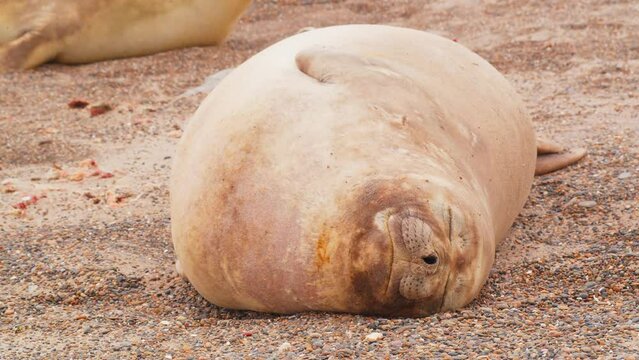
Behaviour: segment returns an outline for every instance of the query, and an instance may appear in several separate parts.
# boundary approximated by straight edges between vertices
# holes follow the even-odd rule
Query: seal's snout
[[[437,271],[439,259],[431,226],[418,217],[412,216],[401,216],[401,227],[399,237],[406,252],[407,260],[419,269],[418,271],[422,272],[433,273]]]
[[[445,282],[444,260],[446,247],[437,231],[433,231],[433,226],[415,211],[405,211],[389,216],[388,227],[395,250],[393,267],[399,272],[399,292],[402,297],[411,300],[431,300],[436,303],[442,292],[442,286]]]

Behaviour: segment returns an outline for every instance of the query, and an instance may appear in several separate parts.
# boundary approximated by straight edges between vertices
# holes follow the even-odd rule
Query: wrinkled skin
[[[522,103],[504,78],[488,63],[459,44],[421,31],[374,25],[351,25],[320,29],[299,34],[274,45],[248,60],[222,81],[201,106],[186,129],[175,160],[171,183],[172,238],[182,273],[205,298],[222,307],[284,313],[314,310],[406,316],[419,316],[461,307],[477,296],[493,264],[496,244],[504,237],[524,203],[533,181],[536,153],[535,136]]]
[[[250,4],[249,0],[0,0],[0,71],[31,68],[50,61],[72,64],[83,63],[125,57],[145,55],[183,47],[213,45],[223,40],[246,7]]]

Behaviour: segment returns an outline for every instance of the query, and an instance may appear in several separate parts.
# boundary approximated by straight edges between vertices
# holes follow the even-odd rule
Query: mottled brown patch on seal
[[[316,248],[316,260],[315,262],[318,270],[320,270],[326,265],[330,262],[330,255],[328,251],[328,245],[330,241],[330,234],[325,228],[318,238]]]
[[[221,187],[212,201],[204,198],[199,202],[199,206],[214,206],[215,210],[210,213],[218,219],[211,221],[220,226],[207,228],[203,240],[210,244],[202,247],[206,253],[204,259],[209,262],[219,258],[221,250],[226,249],[223,257],[228,263],[242,262],[244,254],[250,253],[250,247],[254,246],[252,242],[251,222],[244,210],[248,199],[245,193],[241,192],[246,181],[251,178],[251,174],[256,164],[267,160],[259,156],[263,133],[259,127],[254,127],[241,136],[232,136],[227,143],[223,153],[228,160],[211,169],[212,181]],[[225,276],[226,282],[238,293],[258,291],[266,284],[262,282],[257,282],[249,287],[241,286],[245,283]],[[234,239],[234,246],[228,247],[220,246],[229,237]],[[228,267],[231,268],[240,268],[239,264]]]
[[[261,145],[261,128],[254,127],[241,136],[233,136],[227,144],[224,157],[229,160],[221,164],[216,171],[218,180],[223,184],[224,188],[220,195],[221,204],[231,205],[230,198],[236,193],[236,189],[240,181],[246,178],[251,171],[257,161],[256,156],[260,154],[259,149]]]

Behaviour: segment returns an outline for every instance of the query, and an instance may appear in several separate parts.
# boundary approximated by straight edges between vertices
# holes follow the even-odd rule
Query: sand
[[[286,1],[256,1],[223,46],[185,49],[139,58],[109,61],[81,66],[47,65],[32,71],[0,75],[0,359],[73,358],[121,359],[126,358],[176,359],[243,358],[503,358],[636,358],[639,350],[639,9],[637,1],[540,1],[406,0]],[[569,146],[587,146],[590,155],[582,162],[562,171],[537,178],[527,205],[498,251],[496,264],[479,298],[463,310],[417,319],[387,319],[364,316],[317,313],[284,316],[225,310],[209,304],[174,273],[167,184],[173,153],[182,128],[206,94],[179,96],[217,71],[237,65],[259,50],[304,28],[346,23],[382,23],[428,30],[453,39],[479,53],[503,72],[525,99],[539,133]],[[90,106],[108,105],[112,110],[92,116]],[[68,103],[79,100],[90,103],[86,109],[72,109]]]

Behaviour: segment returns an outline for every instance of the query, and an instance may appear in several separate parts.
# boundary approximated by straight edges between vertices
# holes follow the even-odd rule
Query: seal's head
[[[445,189],[420,194],[399,187],[386,191],[370,193],[361,205],[359,229],[352,238],[350,253],[352,268],[352,292],[356,298],[352,303],[363,307],[374,313],[393,315],[421,316],[462,307],[476,297],[485,281],[494,261],[495,243],[489,218],[484,211],[478,211],[481,207],[473,196],[452,193]]]

